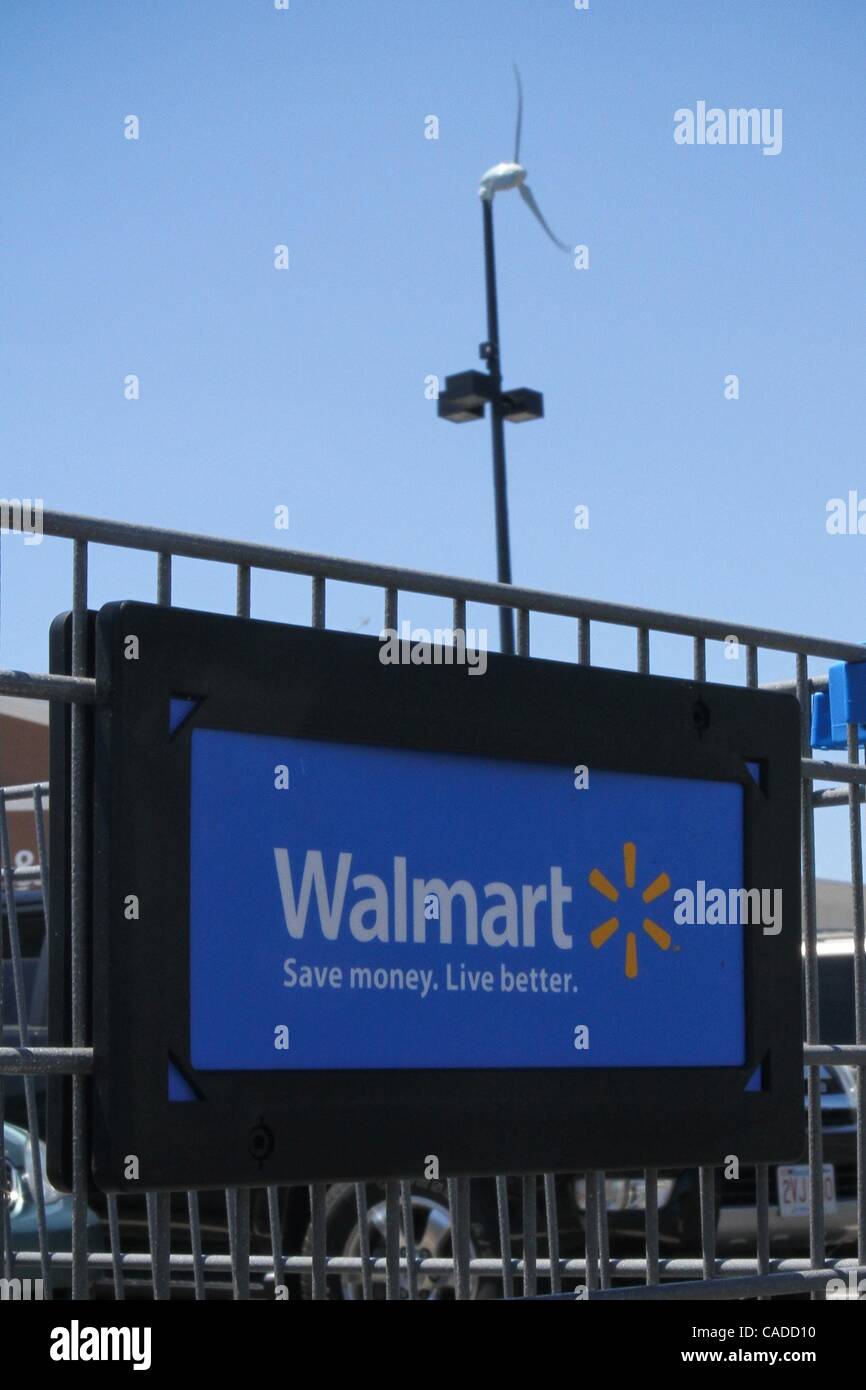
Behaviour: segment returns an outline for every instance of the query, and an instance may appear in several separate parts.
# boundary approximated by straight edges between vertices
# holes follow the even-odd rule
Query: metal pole
[[[497,580],[502,583],[512,583],[509,537],[502,386],[492,210],[492,200],[482,199],[484,235],[488,336],[485,353],[491,384],[491,414],[497,557]],[[514,654],[513,612],[507,608],[500,608],[500,646],[502,653]]]

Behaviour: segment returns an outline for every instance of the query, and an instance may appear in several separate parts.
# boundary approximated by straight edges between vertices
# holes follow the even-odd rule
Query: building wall
[[[0,697],[0,786],[7,787],[39,781],[48,781],[49,769],[48,707],[47,702],[9,697]],[[8,802],[7,809],[11,854],[14,865],[21,867],[39,861],[32,798],[25,801]],[[44,798],[46,837],[48,828],[48,797]]]

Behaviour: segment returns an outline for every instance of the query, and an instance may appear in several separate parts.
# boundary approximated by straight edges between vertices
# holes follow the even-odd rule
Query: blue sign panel
[[[746,1061],[743,931],[718,905],[743,886],[743,784],[594,769],[577,780],[571,767],[198,728],[192,730],[190,769],[190,1062],[197,1071],[298,1069],[736,1067]]]

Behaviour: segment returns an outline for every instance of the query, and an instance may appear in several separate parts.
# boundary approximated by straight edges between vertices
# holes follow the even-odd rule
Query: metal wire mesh
[[[12,1173],[3,1150],[7,1083],[17,1082],[23,1094],[34,1221],[30,1247],[13,1238],[12,1176],[0,1206],[0,1266],[3,1278],[39,1277],[44,1297],[70,1287],[73,1296],[254,1297],[428,1298],[544,1295],[599,1300],[669,1297],[738,1299],[796,1292],[823,1298],[829,1279],[866,1276],[866,1133],[864,1129],[863,1068],[866,1063],[866,980],[861,809],[866,781],[855,725],[848,728],[847,762],[815,759],[810,744],[810,696],[827,678],[809,671],[809,659],[862,660],[861,645],[495,584],[45,511],[43,534],[72,541],[72,660],[70,676],[0,671],[0,693],[64,702],[71,706],[70,991],[72,1013],[70,1046],[48,1046],[42,1021],[31,1020],[16,883],[39,884],[47,923],[49,868],[44,818],[48,788],[44,782],[0,789],[0,863],[4,886],[6,958],[0,958],[0,1172]],[[553,615],[576,625],[576,660],[591,664],[593,622],[634,630],[637,670],[650,674],[652,634],[672,634],[691,639],[693,678],[706,680],[707,642],[725,642],[733,631],[746,650],[746,684],[757,687],[761,649],[790,655],[794,669],[783,687],[797,694],[802,710],[802,878],[809,1185],[808,1254],[773,1255],[770,1232],[770,1171],[761,1164],[754,1173],[753,1254],[720,1257],[716,1249],[718,1173],[707,1167],[698,1173],[699,1250],[663,1255],[658,1171],[643,1172],[643,1254],[612,1254],[606,1173],[451,1181],[437,1185],[403,1181],[335,1188],[228,1190],[217,1203],[212,1193],[149,1193],[132,1215],[127,1200],[109,1197],[97,1213],[88,1199],[85,1090],[93,1062],[87,1019],[88,916],[84,837],[89,795],[84,762],[86,707],[95,701],[95,683],[87,668],[88,558],[94,546],[146,551],[156,556],[156,602],[172,604],[172,561],[178,557],[220,562],[236,569],[236,614],[249,618],[256,570],[306,575],[311,579],[311,624],[325,627],[328,583],[362,584],[382,591],[384,627],[395,628],[402,592],[451,600],[454,631],[465,630],[468,602],[516,609],[518,653],[529,657],[532,615]],[[849,809],[855,1042],[836,1045],[820,1038],[814,813],[844,803]],[[844,1257],[827,1249],[823,1193],[822,1068],[843,1064],[855,1069],[856,1149],[853,1183],[856,1206],[856,1246]],[[38,1084],[58,1073],[72,1077],[72,1198],[60,1203],[44,1179]],[[24,803],[32,810],[40,864],[16,870],[10,852],[7,807]],[[576,1234],[572,1199],[580,1184],[584,1199]],[[573,1210],[564,1221],[564,1196]],[[69,1220],[57,1223],[59,1205]]]

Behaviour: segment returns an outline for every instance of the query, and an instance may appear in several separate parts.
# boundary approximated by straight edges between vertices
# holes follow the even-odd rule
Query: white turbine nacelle
[[[499,163],[491,168],[482,176],[479,191],[479,196],[486,201],[492,201],[496,192],[503,192],[522,185],[526,180],[527,172],[521,165],[514,163]]]
[[[556,238],[545,220],[527,183],[527,170],[519,163],[523,105],[522,86],[518,69],[515,64],[515,73],[518,90],[518,107],[514,161],[510,163],[500,163],[490,168],[480,179],[479,194],[482,200],[492,203],[495,194],[517,188],[522,198],[553,242],[564,251],[569,252],[571,248]]]

